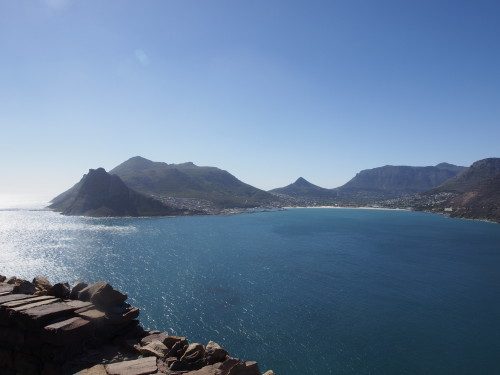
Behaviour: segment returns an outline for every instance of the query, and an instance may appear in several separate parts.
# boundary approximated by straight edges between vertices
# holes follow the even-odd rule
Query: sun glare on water
[[[38,196],[26,194],[0,194],[0,210],[5,210],[20,209],[24,210],[35,209],[42,209],[48,206],[50,200],[46,197]]]

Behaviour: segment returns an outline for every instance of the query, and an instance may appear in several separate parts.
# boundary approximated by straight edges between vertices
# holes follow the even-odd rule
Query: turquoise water
[[[141,219],[100,219],[65,217],[46,211],[0,211],[0,273],[22,277],[45,276],[54,282],[84,280],[90,282],[105,280],[129,295],[129,302],[141,308],[141,320],[144,326],[186,336],[193,342],[217,341],[233,355],[259,361],[262,370],[273,369],[280,375],[327,374],[500,374],[500,224],[450,219],[436,215],[398,211],[327,209],[295,209],[284,211],[232,216]]]

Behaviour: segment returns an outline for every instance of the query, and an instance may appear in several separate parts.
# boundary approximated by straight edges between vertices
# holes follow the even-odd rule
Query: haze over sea
[[[129,295],[129,302],[141,308],[141,321],[144,326],[187,337],[192,342],[217,341],[234,356],[258,361],[262,370],[271,368],[281,375],[326,374],[500,374],[500,271],[500,225],[490,223],[453,219],[431,214],[399,211],[341,209],[292,209],[283,211],[227,216],[139,219],[100,219],[62,216],[49,211],[0,210],[0,274],[30,279],[36,276],[45,276],[52,282],[84,280],[90,282],[104,280]]]

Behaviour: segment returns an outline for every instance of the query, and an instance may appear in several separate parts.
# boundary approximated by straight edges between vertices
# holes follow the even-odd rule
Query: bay
[[[451,219],[437,215],[400,211],[339,209],[294,209],[290,210],[230,216],[126,219],[99,219],[62,216],[49,211],[0,211],[0,274],[30,279],[41,275],[54,282],[84,280],[88,282],[106,281],[129,295],[129,302],[141,309],[141,321],[144,326],[187,337],[192,342],[217,341],[234,356],[258,361],[262,370],[272,369],[281,375],[320,374],[500,374],[500,301],[500,225],[485,222]]]

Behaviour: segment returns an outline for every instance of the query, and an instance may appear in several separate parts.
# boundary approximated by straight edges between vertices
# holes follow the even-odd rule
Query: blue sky
[[[444,161],[465,166],[485,157],[499,156],[500,124],[500,1],[381,0],[307,1],[162,0],[140,1],[114,0],[6,0],[0,2],[0,125],[1,135],[0,194],[39,193],[50,198],[73,185],[90,168],[104,167],[108,170],[134,155],[169,163],[191,162],[224,168],[242,180],[264,190],[286,185],[300,176],[329,189],[344,184],[360,170],[385,165],[433,165]]]

